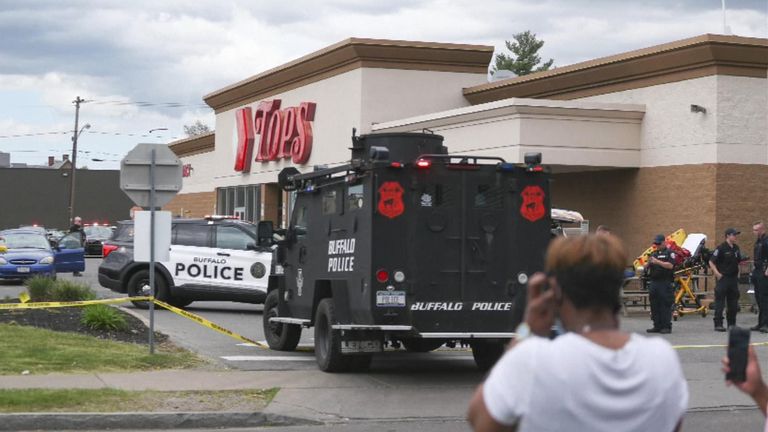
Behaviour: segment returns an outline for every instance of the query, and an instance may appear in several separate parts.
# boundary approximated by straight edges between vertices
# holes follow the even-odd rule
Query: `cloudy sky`
[[[202,102],[202,95],[347,38],[361,37],[493,45],[500,51],[512,34],[529,29],[546,42],[540,54],[559,66],[707,33],[724,33],[721,0],[388,0],[294,0],[289,2],[261,0],[0,0],[0,151],[10,152],[13,163],[44,164],[48,156],[71,153],[71,138],[74,125],[74,99],[79,96],[89,101],[80,110],[80,125],[91,124],[79,139],[78,165],[93,169],[116,168],[123,155],[139,142],[165,142],[184,137],[183,126],[199,120],[214,127],[214,113]],[[726,0],[729,33],[768,39],[768,0]],[[168,128],[149,135],[149,129]]]

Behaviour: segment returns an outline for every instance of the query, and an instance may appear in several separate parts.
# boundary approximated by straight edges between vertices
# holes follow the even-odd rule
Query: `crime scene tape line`
[[[269,349],[269,347],[264,344],[245,337],[216,324],[200,316],[176,307],[156,299],[153,299],[155,304],[175,313],[198,323],[199,324],[231,337],[256,346],[260,348]]]
[[[250,339],[216,324],[198,315],[170,305],[157,299],[153,299],[155,304],[204,326],[241,341],[251,346],[263,349],[270,349],[268,345],[261,342]],[[313,348],[309,347],[298,347],[293,351],[308,352],[313,352]]]
[[[151,301],[152,297],[131,297],[129,298],[119,298],[95,300],[60,302],[46,302],[26,303],[0,304],[0,310],[5,309],[32,309],[55,308],[63,307],[84,306],[98,304],[111,304],[122,303],[130,301]]]

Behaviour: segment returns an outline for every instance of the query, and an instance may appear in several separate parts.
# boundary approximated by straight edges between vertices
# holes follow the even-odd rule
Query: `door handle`
[[[222,252],[218,252],[217,255],[220,256],[225,256],[229,257],[231,255],[228,253]]]

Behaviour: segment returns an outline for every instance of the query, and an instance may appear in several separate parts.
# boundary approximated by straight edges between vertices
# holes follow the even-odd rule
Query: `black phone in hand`
[[[750,334],[749,330],[740,327],[732,326],[729,333],[728,354],[730,372],[726,375],[726,379],[735,382],[742,382],[746,380],[746,370],[748,355],[748,350],[750,339]]]

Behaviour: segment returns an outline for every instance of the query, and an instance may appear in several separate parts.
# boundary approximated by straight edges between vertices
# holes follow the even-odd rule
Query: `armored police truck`
[[[297,192],[290,223],[276,249],[262,320],[267,342],[272,349],[290,351],[296,348],[303,327],[314,327],[315,355],[321,371],[348,371],[368,368],[372,355],[395,347],[422,352],[457,343],[470,345],[477,365],[487,370],[500,356],[522,318],[528,276],[542,269],[545,249],[550,239],[549,177],[540,164],[541,154],[526,154],[526,164],[514,165],[498,157],[450,155],[441,136],[432,134],[400,133],[353,136],[352,160],[346,165],[304,173],[288,167],[279,174],[279,183],[284,190]],[[259,244],[266,246],[273,240],[272,222],[262,222],[259,227]]]

